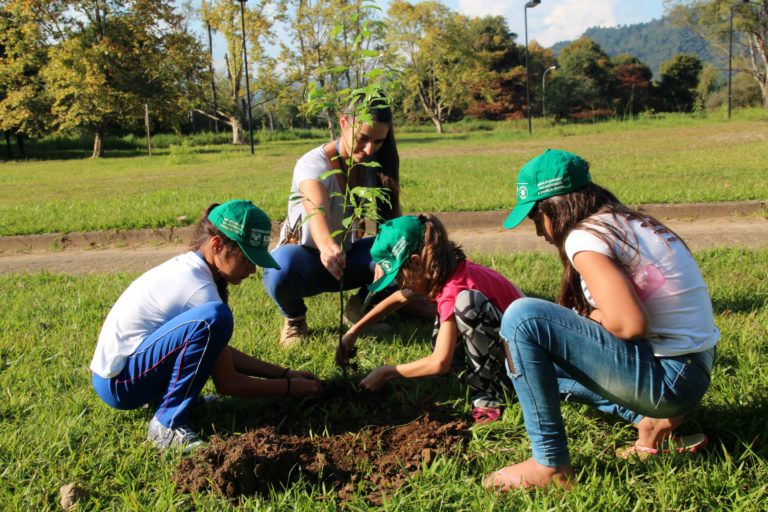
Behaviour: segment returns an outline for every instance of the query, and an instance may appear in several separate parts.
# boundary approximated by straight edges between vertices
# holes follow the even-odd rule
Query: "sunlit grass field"
[[[645,463],[616,460],[612,449],[633,440],[633,428],[580,406],[563,406],[579,485],[571,493],[519,492],[499,497],[482,489],[482,476],[503,465],[526,458],[530,454],[518,405],[512,403],[499,423],[473,429],[470,444],[460,457],[438,457],[385,502],[385,510],[763,510],[768,499],[768,443],[765,438],[768,406],[768,250],[727,249],[695,253],[712,293],[717,322],[723,335],[710,389],[700,407],[682,424],[682,433],[707,432],[713,443],[702,455],[657,457]],[[183,495],[176,492],[171,479],[179,454],[159,454],[143,440],[148,419],[147,411],[115,411],[102,404],[91,389],[88,366],[100,326],[111,304],[135,276],[123,274],[76,277],[46,274],[0,276],[3,304],[0,313],[0,510],[58,510],[58,487],[74,481],[91,494],[78,510],[337,510],[333,490],[301,483],[230,503],[215,494]],[[333,294],[310,300],[311,342],[285,352],[277,347],[281,318],[256,277],[233,289],[231,303],[237,321],[232,345],[268,360],[313,371],[326,378],[340,375],[333,362],[338,305]],[[328,423],[340,415],[356,414],[354,410],[319,411],[298,400],[223,400],[192,418],[192,425],[208,434],[234,435],[256,425],[260,412],[274,407],[299,422],[325,413]],[[509,256],[471,255],[478,261],[497,269],[522,287],[527,294],[553,300],[560,270],[554,254],[521,254]],[[395,335],[382,340],[364,339],[360,344],[360,371],[428,354],[430,324],[397,319]],[[469,407],[461,385],[453,377],[389,383],[385,400],[413,405],[428,394],[465,417]],[[361,490],[359,498],[348,504],[347,510],[369,510]]]
[[[750,200],[768,198],[768,111],[758,110],[736,111],[731,122],[716,114],[707,116],[659,115],[621,122],[615,121],[577,125],[535,124],[533,137],[529,137],[524,123],[484,123],[441,135],[414,129],[396,128],[401,158],[402,200],[405,212],[507,209],[515,205],[515,173],[529,159],[549,147],[574,151],[590,161],[594,178],[629,204]],[[259,143],[251,157],[248,146],[178,144],[156,150],[151,158],[132,150],[107,149],[107,158],[91,161],[86,150],[64,155],[52,152],[58,159],[0,163],[0,236],[37,233],[176,226],[192,223],[208,203],[234,198],[250,198],[276,220],[284,218],[293,167],[298,156],[324,142],[321,138]]]

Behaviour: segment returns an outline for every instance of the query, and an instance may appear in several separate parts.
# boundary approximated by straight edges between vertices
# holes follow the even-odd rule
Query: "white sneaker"
[[[184,453],[188,453],[206,444],[192,429],[185,425],[180,426],[173,428],[166,427],[159,422],[156,417],[153,417],[149,424],[146,438],[159,448],[166,449],[174,447],[183,449]]]

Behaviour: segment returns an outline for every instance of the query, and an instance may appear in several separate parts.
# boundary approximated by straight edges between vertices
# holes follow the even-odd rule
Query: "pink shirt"
[[[436,297],[437,307],[440,322],[448,321],[454,314],[456,298],[462,290],[476,290],[481,292],[503,313],[512,301],[525,296],[520,290],[502,275],[493,270],[469,261],[461,261],[454,272],[445,284],[440,294]]]

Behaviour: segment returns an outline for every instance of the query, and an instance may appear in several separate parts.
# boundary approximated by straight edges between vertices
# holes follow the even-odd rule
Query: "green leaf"
[[[343,174],[343,171],[339,169],[331,169],[320,174],[318,178],[318,180],[323,180],[331,176],[338,174]]]

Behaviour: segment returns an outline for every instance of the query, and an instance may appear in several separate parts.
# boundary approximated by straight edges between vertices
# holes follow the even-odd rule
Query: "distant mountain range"
[[[654,75],[655,80],[659,78],[661,64],[679,53],[687,53],[696,55],[702,60],[722,69],[727,66],[727,59],[711,51],[709,43],[690,29],[673,26],[668,18],[664,17],[650,22],[609,28],[595,27],[589,28],[583,35],[598,43],[608,55],[612,57],[627,53],[633,55],[649,66]],[[572,41],[559,42],[551,47],[556,57],[564,47]]]

